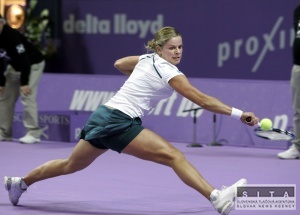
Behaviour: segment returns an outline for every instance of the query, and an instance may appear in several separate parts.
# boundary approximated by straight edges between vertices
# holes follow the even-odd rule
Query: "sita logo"
[[[114,14],[113,20],[105,19],[99,19],[98,17],[88,13],[85,17],[85,19],[76,19],[75,14],[70,14],[68,19],[63,21],[63,29],[66,34],[100,34],[107,35],[111,34],[122,35],[137,35],[141,38],[145,38],[148,33],[155,34],[159,29],[163,27],[164,16],[162,14],[158,14],[155,20],[128,19],[126,14]]]

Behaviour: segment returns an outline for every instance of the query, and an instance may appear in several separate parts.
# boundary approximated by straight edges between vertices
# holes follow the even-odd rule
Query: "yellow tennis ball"
[[[272,127],[272,121],[270,119],[266,118],[262,119],[260,122],[260,126],[262,130],[270,130]]]

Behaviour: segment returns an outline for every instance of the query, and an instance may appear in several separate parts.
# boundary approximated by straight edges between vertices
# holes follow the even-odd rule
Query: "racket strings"
[[[265,131],[258,129],[255,132],[257,136],[268,139],[273,140],[289,141],[293,139],[294,139],[294,135],[291,133],[290,132],[278,129],[276,129]]]
[[[286,135],[287,134],[272,132],[258,132],[257,135],[265,137],[270,139],[277,140],[287,140],[291,139],[291,137]]]

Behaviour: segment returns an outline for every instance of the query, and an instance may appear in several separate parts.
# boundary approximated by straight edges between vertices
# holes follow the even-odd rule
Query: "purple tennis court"
[[[160,27],[173,26],[183,34],[184,54],[178,69],[188,77],[191,83],[202,91],[223,101],[227,104],[245,111],[250,111],[260,118],[271,118],[274,128],[292,131],[294,119],[290,81],[294,33],[293,28],[293,11],[299,4],[298,0],[262,0],[226,1],[173,0],[151,1],[121,0],[46,0],[40,1],[18,0],[0,0],[0,11],[3,18],[10,17],[10,9],[17,4],[25,12],[30,1],[38,4],[32,15],[44,13],[42,24],[49,20],[49,24],[42,34],[42,44],[55,53],[49,53],[44,74],[40,79],[37,97],[39,126],[42,130],[41,143],[25,145],[17,142],[0,142],[0,181],[0,215],[185,215],[214,215],[218,214],[207,199],[183,183],[170,168],[111,151],[98,158],[91,166],[77,173],[50,179],[33,184],[21,197],[18,206],[11,205],[3,183],[4,176],[23,176],[36,167],[47,161],[69,156],[89,115],[116,94],[127,78],[114,67],[114,62],[122,57],[143,54],[144,46]],[[212,114],[179,94],[175,93],[167,100],[162,100],[152,112],[143,119],[143,125],[173,143],[215,188],[219,189],[224,185],[231,185],[241,178],[246,178],[249,185],[296,185],[296,210],[234,210],[229,215],[299,215],[300,160],[279,160],[277,154],[287,149],[288,142],[274,142],[254,136],[253,127],[242,125],[240,121],[218,114]],[[13,126],[13,137],[15,141],[25,135],[23,113],[24,107],[20,99],[16,105]],[[207,146],[215,138],[222,141],[223,146]],[[186,147],[191,143],[203,143],[204,147],[196,148]],[[147,9],[159,2],[156,8],[149,13]],[[28,27],[26,22],[20,28],[23,32]]]
[[[218,214],[207,200],[180,181],[172,170],[167,167],[109,151],[94,162],[91,166],[84,170],[73,174],[50,179],[33,184],[22,196],[18,206],[12,206],[8,199],[7,193],[3,185],[0,197],[0,214],[11,215],[19,214],[28,215],[54,214],[111,215],[194,215],[198,214],[213,215]],[[172,143],[184,153],[187,158],[204,176],[214,187],[219,188],[223,185],[231,185],[240,178],[244,177],[248,180],[248,184],[295,184],[300,185],[299,160],[280,160],[275,155],[283,150],[225,146],[220,147],[206,146],[199,148],[189,148],[187,143]],[[39,144],[24,145],[14,142],[1,142],[0,161],[0,167],[1,177],[7,176],[22,176],[35,167],[49,160],[68,157],[75,143],[45,141]],[[299,214],[299,200],[296,200],[298,210],[234,210],[230,214],[250,215],[254,214],[267,215],[294,215]],[[296,190],[296,194],[298,197],[300,191]]]

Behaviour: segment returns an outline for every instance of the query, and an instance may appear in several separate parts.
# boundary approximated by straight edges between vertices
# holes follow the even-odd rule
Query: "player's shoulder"
[[[178,70],[177,66],[174,65],[164,59],[160,57],[159,57],[155,64],[158,66],[156,67],[158,67],[165,70],[175,71],[180,73],[179,68]]]
[[[157,69],[167,71],[174,71],[180,73],[181,73],[177,67],[177,66],[174,65],[170,63],[164,59],[159,56],[159,55],[155,53],[150,53],[152,54],[146,54],[142,55],[139,57],[139,61],[148,60],[149,60],[148,63],[151,63],[149,62],[150,60],[152,65]]]
[[[147,59],[149,59],[153,58],[155,54],[153,53],[149,54],[144,54],[140,56],[139,57],[139,61]]]

